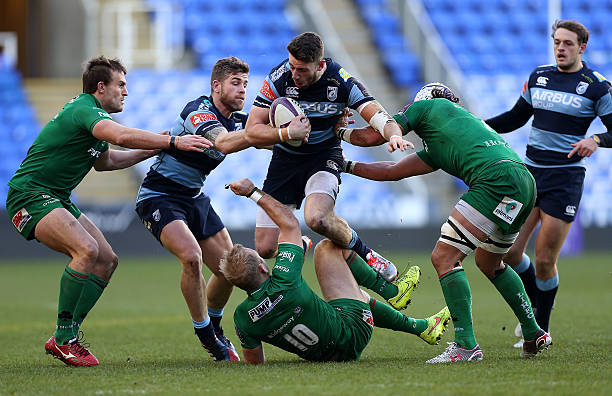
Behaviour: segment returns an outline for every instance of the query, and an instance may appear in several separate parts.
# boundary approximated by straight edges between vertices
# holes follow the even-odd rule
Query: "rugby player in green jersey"
[[[535,202],[535,181],[519,157],[498,134],[487,125],[457,104],[458,98],[444,84],[435,83],[424,86],[417,94],[414,102],[394,117],[405,133],[413,130],[423,141],[424,149],[397,162],[364,163],[345,161],[345,171],[372,180],[398,180],[417,175],[426,174],[440,169],[463,180],[469,187],[441,228],[441,235],[431,255],[431,261],[438,274],[443,293],[453,319],[455,338],[445,351],[426,362],[437,363],[482,360],[483,354],[475,338],[472,322],[470,286],[461,264],[463,259],[474,251],[477,266],[494,285],[521,323],[525,337],[522,356],[530,357],[552,344],[551,336],[538,326],[522,282],[516,273],[502,262],[502,258],[512,245]],[[348,111],[337,129],[338,136],[355,145],[368,145],[381,144],[371,128],[347,129]]]
[[[56,332],[45,344],[45,351],[69,365],[78,366],[98,365],[98,360],[83,345],[79,330],[84,318],[98,300],[118,264],[118,258],[101,232],[70,200],[71,193],[93,166],[98,172],[126,168],[158,153],[160,149],[174,147],[181,150],[200,151],[211,146],[211,142],[200,136],[174,137],[122,126],[113,121],[109,113],[121,112],[127,91],[124,66],[116,59],[110,59],[100,56],[87,61],[83,75],[83,93],[69,101],[59,113],[45,125],[29,149],[26,157],[10,181],[6,204],[7,212],[18,232],[28,240],[36,239],[52,249],[68,255],[71,260],[61,275]],[[109,149],[109,143],[139,150],[124,151]]]
[[[266,342],[311,361],[342,361],[359,359],[371,337],[373,325],[417,335],[430,344],[437,344],[450,321],[450,313],[446,307],[436,314],[426,319],[415,319],[407,317],[391,307],[371,297],[359,288],[358,284],[374,290],[386,299],[401,298],[407,304],[414,289],[418,285],[420,274],[418,267],[412,267],[401,279],[399,287],[387,281],[362,259],[351,250],[341,248],[326,238],[315,247],[314,260],[316,273],[323,295],[323,299],[313,292],[301,276],[304,254],[300,224],[289,208],[254,186],[250,180],[244,179],[228,185],[235,194],[252,198],[279,227],[278,250],[274,267],[270,272],[264,260],[253,250],[237,244],[223,257],[219,269],[229,281],[247,292],[248,296],[236,309],[234,316],[235,328],[243,349],[243,359],[248,363],[265,363],[265,357],[262,342]]]

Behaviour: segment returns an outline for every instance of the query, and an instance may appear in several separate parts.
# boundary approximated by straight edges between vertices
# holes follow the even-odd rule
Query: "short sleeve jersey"
[[[612,121],[612,90],[610,84],[603,75],[589,68],[584,64],[584,68],[572,73],[560,72],[555,65],[540,66],[533,71],[524,85],[521,96],[532,108],[534,116],[526,152],[525,164],[537,167],[586,166],[586,158],[578,155],[568,159],[567,155],[572,149],[571,144],[576,143],[584,138],[592,121],[598,116],[608,124]]]
[[[9,182],[10,186],[19,191],[45,192],[50,190],[62,198],[68,199],[73,189],[78,185],[93,166],[98,157],[109,148],[109,144],[94,137],[92,133],[93,128],[100,120],[112,118],[101,106],[98,100],[91,94],[82,93],[68,102],[60,112],[50,121],[43,128],[29,149],[26,157],[17,171]]]
[[[163,150],[156,158],[145,178],[139,191],[137,202],[156,196],[168,194],[194,196],[199,193],[208,174],[213,170],[224,160],[226,155],[211,146],[200,152],[191,152],[172,149]],[[212,129],[223,128],[230,132],[243,129],[248,116],[243,112],[233,112],[228,119],[215,106],[211,97],[201,96],[187,104],[177,117],[170,131],[171,135],[178,136],[199,134],[203,136]]]
[[[520,158],[501,137],[494,130],[460,106],[446,99],[438,98],[414,102],[402,112],[393,117],[406,131],[413,130],[423,140],[424,148],[416,154],[433,169],[440,169],[463,180],[468,186],[472,186],[480,174],[493,164],[501,160],[510,160],[518,163],[522,163]]]
[[[249,293],[247,299],[237,306],[234,315],[236,332],[243,347],[249,349],[255,348],[266,342],[289,352],[294,353],[307,360],[320,361],[328,360],[334,354],[336,341],[341,337],[340,326],[335,326],[331,318],[335,316],[334,308],[313,292],[301,276],[304,252],[302,247],[287,243],[280,243],[278,249],[278,255],[270,277],[256,290]]]
[[[296,148],[286,143],[278,144],[276,146],[290,153],[314,153],[340,145],[340,141],[333,132],[333,128],[346,107],[356,110],[362,104],[375,99],[368,92],[364,85],[333,60],[326,57],[326,69],[318,81],[307,87],[300,88],[295,85],[287,59],[273,69],[265,79],[253,105],[257,107],[269,109],[275,98],[284,97],[295,99],[300,105],[311,124],[312,129],[310,133],[308,142]]]

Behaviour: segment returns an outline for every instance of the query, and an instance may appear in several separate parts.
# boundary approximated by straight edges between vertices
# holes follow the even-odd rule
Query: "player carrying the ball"
[[[388,305],[371,297],[357,285],[367,287],[387,299],[396,294],[398,288],[385,280],[352,250],[342,248],[326,239],[320,242],[315,249],[314,263],[323,298],[319,297],[307,284],[301,275],[305,254],[299,222],[288,207],[254,186],[248,178],[229,184],[232,191],[238,195],[249,197],[262,209],[279,228],[276,261],[271,273],[264,260],[256,251],[237,244],[223,257],[220,266],[221,271],[230,282],[247,292],[247,298],[235,309],[234,322],[243,350],[243,359],[248,363],[265,363],[265,357],[262,343],[266,342],[311,361],[335,361],[358,360],[371,337],[374,325],[416,335],[429,344],[437,344],[449,324],[450,314],[447,307],[427,319],[413,319],[402,314]],[[411,267],[408,274],[414,286],[418,285],[420,272],[418,267]],[[406,292],[408,301],[414,288]]]
[[[363,84],[330,58],[324,58],[324,46],[321,37],[315,33],[307,32],[296,36],[288,45],[289,56],[273,69],[265,79],[251,110],[245,129],[249,142],[255,146],[274,145],[273,154],[263,188],[265,192],[293,209],[299,209],[305,198],[304,216],[306,224],[314,231],[328,238],[339,246],[353,250],[387,280],[392,281],[397,277],[397,270],[393,264],[368,247],[345,221],[334,213],[335,201],[338,193],[343,160],[341,143],[334,133],[334,126],[347,107],[356,110],[372,127],[381,138],[381,142],[388,141],[388,151],[414,146],[407,141],[403,140],[399,126],[385,110],[369,94]],[[257,213],[255,238],[257,252],[264,258],[274,257],[277,253],[278,228],[262,208]],[[274,128],[270,126],[269,109],[273,101],[280,97],[294,98],[299,103],[308,118],[302,115],[296,116],[287,128]],[[300,147],[288,142],[305,131],[309,132]]]
[[[457,104],[458,99],[449,88],[439,83],[425,85],[418,93],[413,102],[394,117],[405,133],[413,130],[423,141],[425,148],[397,162],[385,162],[365,163],[346,161],[344,171],[372,180],[398,180],[417,175],[426,174],[440,169],[463,180],[469,187],[441,228],[441,235],[431,255],[431,261],[438,274],[444,297],[452,315],[456,338],[442,354],[427,361],[429,363],[438,363],[482,360],[483,354],[475,338],[472,321],[470,286],[461,263],[466,256],[475,251],[475,263],[495,287],[520,321],[525,338],[522,355],[529,358],[552,344],[551,336],[538,326],[522,282],[513,269],[502,262],[502,258],[512,245],[535,203],[536,192],[535,181],[519,157],[495,131]],[[380,144],[380,136],[369,127],[351,130],[349,142],[361,146]],[[337,129],[338,134],[348,136],[342,127]]]

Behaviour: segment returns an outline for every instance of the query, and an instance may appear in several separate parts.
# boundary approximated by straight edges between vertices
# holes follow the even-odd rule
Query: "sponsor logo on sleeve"
[[[112,118],[107,112],[99,111],[98,110],[98,115],[101,117],[108,118]]]
[[[278,254],[277,258],[279,259],[284,258],[290,261],[292,263],[295,257],[295,254],[291,252],[287,251],[279,251]]]
[[[194,128],[198,126],[200,124],[207,121],[216,121],[217,117],[212,113],[208,112],[202,112],[204,113],[199,113],[195,114],[190,117],[190,120]]]
[[[249,317],[251,318],[252,322],[256,322],[267,314],[283,299],[283,295],[281,293],[272,303],[268,296],[263,301],[253,308],[248,311]]]
[[[27,223],[29,222],[32,217],[27,211],[25,208],[22,208],[13,216],[12,221],[13,224],[19,232],[22,232]]]
[[[596,78],[597,78],[599,82],[602,82],[607,80],[603,75],[598,72],[594,71],[593,73]]]
[[[344,69],[345,68],[340,68],[338,73],[345,82],[347,82],[348,79],[352,77],[353,76]]]
[[[370,310],[362,310],[363,316],[362,315],[362,320],[368,324],[373,327],[374,325],[373,315],[372,314]]]
[[[505,196],[495,209],[494,208],[493,214],[500,218],[508,224],[512,224],[516,217],[519,213],[523,205],[523,204],[509,197]]]
[[[273,101],[276,97],[267,80],[264,80],[264,81],[260,90],[261,94],[268,99]]]
[[[576,88],[576,92],[579,94],[584,94],[588,88],[589,84],[586,82],[582,81],[580,82],[579,82]]]

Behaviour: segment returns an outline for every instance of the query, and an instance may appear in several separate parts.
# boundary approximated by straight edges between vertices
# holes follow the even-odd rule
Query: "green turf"
[[[472,260],[466,260],[465,267],[472,286],[474,319],[477,338],[484,352],[484,360],[478,363],[449,365],[425,365],[425,360],[441,352],[452,337],[452,329],[444,336],[442,345],[430,346],[414,336],[377,328],[359,363],[308,363],[270,346],[266,346],[267,365],[254,367],[243,364],[214,363],[198,344],[179,287],[179,265],[169,256],[147,259],[124,258],[103,297],[85,322],[84,329],[92,351],[101,361],[100,366],[92,368],[70,368],[44,354],[43,345],[54,329],[59,278],[65,262],[60,259],[52,261],[32,260],[0,263],[0,394],[41,395],[208,394],[265,395],[343,395],[482,394],[486,395],[589,394],[596,395],[609,394],[612,381],[612,254],[591,254],[580,257],[562,259],[560,263],[561,285],[551,323],[554,346],[532,360],[519,359],[519,350],[513,349],[515,319],[493,287],[477,270]],[[424,275],[407,312],[412,316],[419,317],[436,312],[444,304],[440,287],[427,255],[414,255],[410,261],[421,266]],[[223,324],[227,333],[237,346],[230,314],[245,294],[238,289],[231,298]],[[305,265],[304,276],[314,285],[314,272],[311,260]],[[396,263],[406,263],[409,256],[390,255]]]

